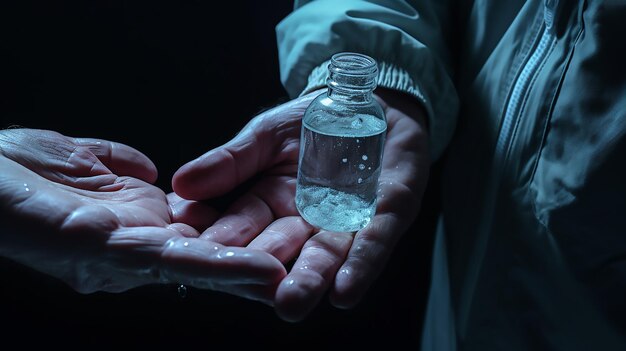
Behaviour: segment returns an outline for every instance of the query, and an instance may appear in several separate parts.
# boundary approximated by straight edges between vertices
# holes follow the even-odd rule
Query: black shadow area
[[[288,99],[279,79],[274,26],[292,10],[292,1],[211,1],[189,0],[172,1],[122,0],[21,0],[0,3],[0,128],[13,125],[54,130],[70,136],[95,137],[123,142],[140,150],[153,160],[159,169],[158,185],[166,192],[171,191],[170,177],[182,164],[227,141],[256,113]],[[179,298],[175,285],[142,287],[120,294],[99,293],[81,295],[54,279],[5,260],[0,261],[1,290],[0,295],[0,335],[3,342],[87,349],[103,347],[182,348],[191,345],[204,349],[257,346],[261,349],[338,349],[405,344],[417,350],[428,280],[432,226],[436,207],[435,195],[428,195],[421,218],[403,238],[381,276],[360,305],[353,310],[337,310],[324,298],[317,309],[302,323],[281,322],[270,307],[218,292],[190,289],[186,298]]]

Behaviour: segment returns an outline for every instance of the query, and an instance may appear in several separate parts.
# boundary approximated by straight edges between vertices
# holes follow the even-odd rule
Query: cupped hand
[[[377,213],[368,226],[354,234],[331,232],[314,228],[300,217],[294,201],[302,115],[309,104],[320,91],[293,100],[256,116],[228,143],[210,151],[180,168],[173,177],[173,187],[176,193],[185,199],[202,200],[216,198],[246,184],[246,189],[217,220],[199,236],[209,241],[268,252],[287,265],[293,263],[290,272],[279,284],[274,299],[276,311],[281,318],[290,321],[302,320],[329,291],[332,304],[341,308],[350,308],[357,304],[381,272],[396,243],[416,218],[428,176],[430,164],[423,109],[411,98],[400,93],[378,89],[377,96],[386,113],[388,129],[379,184]]]
[[[52,131],[28,129],[0,130],[0,226],[0,255],[61,279],[80,292],[108,291],[117,292],[148,284],[161,283],[179,283],[197,287],[218,290],[264,301],[272,297],[276,284],[286,273],[284,266],[272,256],[262,251],[224,245],[197,238],[200,233],[192,226],[178,222],[189,215],[189,211],[175,212],[172,208],[194,208],[193,204],[170,194],[171,204],[162,190],[150,184],[156,180],[157,172],[153,163],[143,154],[129,146],[105,140],[67,137]],[[202,211],[206,216],[201,222],[204,226],[215,219],[216,212],[203,206]]]

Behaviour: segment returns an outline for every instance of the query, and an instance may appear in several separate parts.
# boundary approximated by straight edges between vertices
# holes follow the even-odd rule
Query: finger
[[[286,275],[285,268],[276,258],[262,251],[236,247],[228,247],[207,241],[190,238],[174,237],[166,243],[161,254],[161,270],[162,278],[169,282],[175,282],[202,288],[213,288],[218,284],[274,284]]]
[[[112,232],[106,243],[108,249],[119,257],[119,262],[126,262],[123,271],[145,284],[150,283],[179,283],[200,288],[211,288],[216,284],[274,284],[286,275],[285,268],[276,258],[262,251],[236,247],[229,247],[199,239],[184,237],[174,230],[157,227],[122,227]]]
[[[310,95],[292,101],[265,112],[251,120],[240,132],[236,137],[226,144],[208,152],[200,157],[182,166],[174,175],[172,185],[175,192],[184,198],[197,200],[210,198],[222,195],[230,191],[254,175],[286,160],[297,162],[302,114],[315,95]]]
[[[340,308],[350,308],[357,304],[371,285],[377,278],[385,265],[393,248],[401,236],[415,219],[419,210],[420,202],[428,176],[429,162],[425,132],[416,121],[401,114],[396,109],[388,113],[389,128],[385,146],[385,154],[383,158],[383,169],[379,178],[377,214],[369,225],[357,233],[347,258],[337,274],[330,296],[332,304]]]
[[[170,206],[171,212],[172,222],[176,222],[185,223],[192,227],[196,230],[202,232],[215,222],[219,214],[217,210],[210,206],[202,202],[183,199],[174,193],[167,194],[167,200]]]
[[[167,225],[166,228],[174,230],[180,234],[181,236],[189,238],[197,238],[200,234],[196,229],[187,224],[183,223],[174,223]]]
[[[354,241],[345,262],[337,274],[330,296],[331,303],[338,308],[352,308],[360,301],[371,285],[379,276],[399,238],[403,235],[418,215],[422,193],[426,176],[412,175],[416,178],[424,178],[409,186],[398,180],[409,176],[402,170],[394,170],[394,172],[381,173],[378,192],[377,213],[369,224],[355,235]]]
[[[134,287],[157,283],[176,283],[203,289],[218,289],[225,290],[228,285],[254,285],[275,287],[286,274],[285,268],[279,261],[270,255],[260,251],[241,248],[232,248],[198,239],[184,237],[174,230],[157,227],[124,227],[113,231],[106,242],[107,253],[104,257],[105,261],[87,266],[77,271],[80,275],[75,278],[77,290],[87,293],[97,291],[124,291]],[[253,289],[247,289],[247,294],[252,297]],[[267,295],[261,294],[258,299],[265,299]]]
[[[372,284],[379,276],[387,261],[393,248],[404,230],[400,228],[394,215],[382,214],[376,216],[369,225],[357,233],[345,261],[338,270],[330,296],[331,303],[337,308],[352,308],[359,302]]]
[[[313,233],[315,228],[298,216],[292,216],[278,219],[271,224],[252,241],[247,247],[250,249],[256,249],[264,251],[279,259],[283,263],[288,262],[295,258],[306,241]]]
[[[247,244],[272,222],[274,216],[267,203],[252,192],[245,194],[232,205],[224,216],[220,218],[211,226],[202,233],[201,238],[206,240],[220,243],[224,245],[242,246]]]
[[[74,140],[77,145],[86,147],[109,169],[114,173],[121,176],[129,176],[141,179],[150,183],[154,183],[157,178],[157,169],[153,162],[145,155],[139,151],[127,145],[120,143],[105,140],[90,138],[75,138]]]
[[[235,201],[222,217],[203,233],[202,238],[228,245],[242,246],[248,244],[276,218],[298,215],[294,200],[295,192],[295,178],[286,176],[271,176],[263,179],[258,183],[247,193]]]
[[[304,246],[300,255],[289,274],[282,280],[278,287],[275,299],[275,308],[277,313],[283,320],[296,322],[303,319],[317,304],[333,281],[336,273],[343,262],[352,242],[352,233],[327,232],[323,231],[312,237]]]

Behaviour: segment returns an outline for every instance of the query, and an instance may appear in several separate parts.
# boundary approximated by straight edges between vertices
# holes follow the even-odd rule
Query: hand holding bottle
[[[253,118],[234,139],[181,167],[173,177],[173,186],[176,193],[186,199],[203,200],[219,197],[252,180],[250,188],[234,201],[215,223],[204,230],[200,237],[226,245],[243,246],[268,252],[285,264],[293,262],[290,272],[280,281],[274,300],[276,311],[281,318],[291,321],[301,320],[313,309],[329,289],[332,304],[343,309],[356,305],[380,272],[401,235],[407,230],[417,216],[421,200],[428,176],[430,164],[424,111],[414,99],[400,93],[379,88],[376,93],[387,118],[387,133],[380,176],[376,215],[367,226],[356,233],[332,232],[317,229],[306,222],[299,214],[294,201],[300,143],[301,120],[306,108],[320,92],[314,92],[271,109]]]

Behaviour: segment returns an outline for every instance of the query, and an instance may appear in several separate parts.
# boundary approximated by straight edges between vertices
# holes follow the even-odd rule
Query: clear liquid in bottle
[[[313,225],[330,231],[351,232],[360,230],[370,222],[375,213],[378,183],[378,178],[380,174],[383,148],[387,126],[385,120],[375,116],[363,114],[340,118],[318,111],[303,120],[298,178],[296,190],[296,205],[303,218]]]

